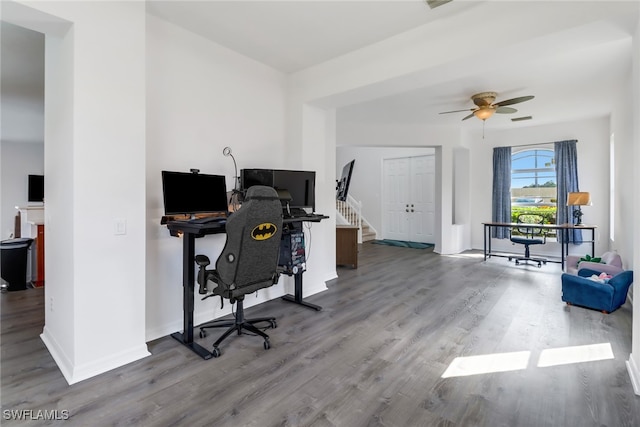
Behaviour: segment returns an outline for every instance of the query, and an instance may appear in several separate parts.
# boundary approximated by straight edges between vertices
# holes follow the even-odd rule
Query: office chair
[[[546,244],[546,233],[542,227],[514,227],[518,234],[514,235],[512,230],[510,239],[512,243],[524,245],[525,249],[524,256],[518,257],[509,257],[509,261],[515,258],[515,264],[519,265],[521,260],[528,264],[526,261],[531,261],[536,262],[539,269],[543,263],[546,264],[547,262],[546,258],[531,257],[530,252],[530,246],[535,245]],[[517,223],[522,224],[538,224],[542,225],[544,222],[544,217],[536,214],[520,214],[517,219]]]
[[[200,294],[209,294],[203,299],[216,295],[220,296],[223,305],[223,298],[229,299],[232,304],[237,303],[234,318],[230,320],[217,320],[203,324],[200,328],[200,337],[205,337],[207,328],[228,328],[213,345],[212,357],[219,357],[221,353],[218,345],[236,330],[239,335],[248,332],[264,337],[264,349],[270,349],[269,336],[254,325],[263,322],[274,329],[277,325],[274,317],[251,319],[245,319],[243,304],[245,295],[273,285],[278,282],[279,274],[277,270],[282,228],[282,208],[277,193],[273,188],[264,186],[254,186],[248,189],[243,203],[239,210],[229,216],[226,223],[226,243],[212,271],[205,268],[211,263],[206,255],[197,255],[194,260],[199,267],[197,279]]]

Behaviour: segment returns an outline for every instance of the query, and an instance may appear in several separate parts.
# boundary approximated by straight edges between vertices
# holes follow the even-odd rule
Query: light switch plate
[[[126,233],[126,220],[121,218],[116,218],[118,219],[114,219],[114,235],[125,235]]]

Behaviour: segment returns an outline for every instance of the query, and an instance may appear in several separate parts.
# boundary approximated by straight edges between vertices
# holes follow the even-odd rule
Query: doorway
[[[383,187],[382,202],[383,216],[382,233],[384,239],[431,243],[435,243],[435,155],[408,157],[383,160]]]

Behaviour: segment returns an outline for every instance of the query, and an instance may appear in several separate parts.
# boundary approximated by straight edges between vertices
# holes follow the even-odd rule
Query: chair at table
[[[515,259],[515,264],[517,265],[524,260],[526,265],[528,261],[536,262],[538,267],[547,262],[546,258],[535,257],[531,257],[530,252],[530,246],[546,244],[546,233],[543,227],[520,226],[511,230],[511,235],[510,239],[513,244],[517,244],[524,245],[525,252],[523,256],[518,257],[514,256],[509,257],[509,260]],[[520,214],[517,219],[517,224],[544,224],[544,217],[536,214]]]
[[[241,208],[229,216],[226,223],[226,244],[216,262],[214,271],[205,269],[210,263],[209,258],[204,255],[196,255],[195,260],[199,267],[197,279],[200,286],[199,294],[208,294],[205,298],[216,295],[230,300],[231,304],[236,304],[235,314],[233,320],[216,320],[200,326],[200,336],[204,337],[208,328],[228,328],[213,345],[212,355],[216,357],[220,356],[219,344],[234,332],[240,335],[247,331],[252,335],[261,336],[264,340],[264,349],[270,349],[269,336],[261,329],[276,328],[276,320],[272,317],[249,319],[244,318],[243,302],[246,295],[276,284],[280,275],[277,270],[282,228],[282,207],[276,192],[272,187],[254,186],[248,189]],[[255,327],[259,323],[265,323],[261,328]]]

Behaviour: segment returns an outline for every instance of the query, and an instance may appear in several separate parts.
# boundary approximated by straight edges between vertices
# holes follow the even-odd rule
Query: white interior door
[[[435,156],[420,156],[408,158],[386,159],[383,163],[383,238],[388,239],[430,243],[435,242]]]
[[[435,156],[421,156],[411,158],[411,173],[410,177],[411,181],[410,190],[409,240],[416,242],[431,243],[435,242],[434,230],[435,224]]]
[[[407,240],[409,237],[408,209],[409,189],[409,169],[410,167],[409,158],[402,158],[398,159],[387,159],[383,161],[383,238],[394,240]]]

